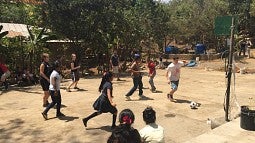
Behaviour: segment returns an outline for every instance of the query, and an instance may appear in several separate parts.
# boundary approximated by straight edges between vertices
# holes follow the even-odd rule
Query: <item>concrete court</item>
[[[174,96],[178,102],[171,102],[166,99],[166,94],[170,89],[166,82],[165,74],[165,70],[157,70],[157,75],[154,80],[158,91],[157,93],[151,93],[149,89],[148,79],[147,75],[143,77],[144,88],[144,95],[149,98],[146,100],[138,100],[138,91],[131,97],[133,101],[125,101],[124,96],[132,85],[132,79],[128,76],[122,77],[123,82],[114,80],[114,100],[117,104],[118,111],[128,108],[134,111],[136,118],[133,127],[139,130],[145,125],[142,119],[142,111],[147,106],[153,106],[157,113],[157,123],[165,128],[165,137],[166,143],[198,142],[209,143],[225,143],[230,142],[251,143],[255,142],[255,132],[243,130],[239,126],[239,119],[227,123],[213,130],[206,123],[207,118],[215,119],[224,117],[223,102],[226,89],[225,73],[211,70],[206,71],[202,68],[195,67],[191,68],[183,67],[182,71],[179,89]],[[55,118],[55,109],[51,109],[48,114],[50,120],[45,121],[41,115],[42,109],[42,91],[40,86],[34,86],[21,88],[15,87],[11,87],[9,91],[3,92],[0,96],[0,113],[1,117],[0,124],[0,143],[16,143],[45,142],[49,143],[53,142],[64,143],[68,142],[75,143],[105,143],[110,134],[111,114],[103,114],[90,120],[87,129],[83,127],[81,119],[93,112],[92,104],[99,95],[97,91],[100,81],[100,77],[86,77],[79,82],[80,91],[73,90],[69,93],[61,89],[63,106],[62,112],[68,116],[60,119]],[[254,82],[255,78],[254,74],[236,74],[236,87],[235,91],[239,105],[247,105],[249,97],[254,97],[255,93],[254,86]],[[201,104],[199,108],[193,111],[189,107],[189,101],[195,101]],[[62,88],[69,84],[69,79],[68,82],[62,82]]]

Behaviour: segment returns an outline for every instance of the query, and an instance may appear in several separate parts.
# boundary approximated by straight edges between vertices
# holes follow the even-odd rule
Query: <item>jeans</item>
[[[60,112],[61,104],[61,95],[59,90],[57,91],[57,95],[54,95],[54,92],[56,91],[51,90],[49,91],[51,96],[52,102],[48,105],[44,111],[44,113],[46,113],[47,115],[47,113],[50,109],[50,108],[54,107],[55,104],[58,104],[56,106],[57,114],[61,113]]]
[[[139,85],[139,96],[142,96],[143,94],[143,89],[142,91],[143,85],[142,80],[142,76],[134,76],[133,79],[133,86],[130,90],[126,95],[127,96],[131,96],[135,91],[138,87]]]

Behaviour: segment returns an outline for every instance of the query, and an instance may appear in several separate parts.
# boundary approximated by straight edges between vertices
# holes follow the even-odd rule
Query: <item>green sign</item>
[[[215,25],[214,30],[215,35],[219,36],[223,35],[221,36],[227,36],[231,34],[232,17],[233,16],[222,16],[220,17],[216,17],[215,21]]]

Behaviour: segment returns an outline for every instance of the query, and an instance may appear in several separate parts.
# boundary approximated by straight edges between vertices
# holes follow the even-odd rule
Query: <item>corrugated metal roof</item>
[[[0,25],[3,25],[3,28],[1,32],[8,31],[10,32],[8,34],[7,37],[14,37],[18,36],[29,37],[29,33],[27,29],[27,25],[23,24],[9,23],[0,23]]]
[[[11,0],[14,2],[18,2],[32,4],[39,4],[46,3],[42,0]]]

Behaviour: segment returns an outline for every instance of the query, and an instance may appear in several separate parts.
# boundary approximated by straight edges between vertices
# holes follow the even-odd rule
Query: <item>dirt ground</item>
[[[114,89],[113,93],[115,102],[119,111],[128,108],[134,111],[136,118],[133,127],[139,130],[145,125],[142,119],[142,112],[146,106],[153,106],[157,113],[157,123],[164,127],[165,131],[165,137],[166,143],[180,143],[190,140],[195,137],[211,130],[210,126],[206,122],[208,118],[215,119],[220,118],[224,118],[225,114],[223,107],[224,97],[226,89],[226,82],[225,73],[220,69],[224,68],[224,63],[219,60],[213,61],[201,61],[199,65],[195,67],[183,67],[182,69],[179,89],[174,96],[177,102],[171,102],[166,99],[166,95],[170,88],[166,81],[165,74],[166,70],[158,69],[157,74],[154,81],[157,88],[158,93],[151,93],[149,89],[148,76],[143,76],[144,90],[144,95],[149,98],[145,100],[138,100],[138,91],[131,95],[132,101],[126,101],[124,96],[132,86],[132,79],[128,76],[121,76],[122,81],[113,80],[113,85]],[[72,92],[67,92],[62,89],[62,112],[67,116],[59,119],[55,117],[56,112],[55,109],[51,109],[48,114],[49,120],[45,121],[40,113],[43,111],[42,102],[42,97],[43,93],[39,85],[35,86],[23,87],[11,86],[8,91],[3,91],[0,96],[0,143],[14,143],[18,142],[23,143],[37,142],[80,143],[104,143],[111,133],[110,128],[112,118],[110,114],[103,114],[90,120],[86,130],[82,123],[81,119],[93,112],[92,104],[99,95],[97,90],[100,82],[100,76],[86,76],[80,80],[79,84],[80,90],[76,90],[72,89]],[[239,105],[248,105],[250,96],[255,99],[254,83],[255,79],[255,74],[244,74],[236,73],[235,76],[235,93]],[[250,69],[255,69],[255,59],[245,59],[237,63]],[[191,100],[202,104],[199,108],[195,110],[190,109],[189,104]],[[70,80],[65,80],[62,84],[62,88],[69,84]]]

